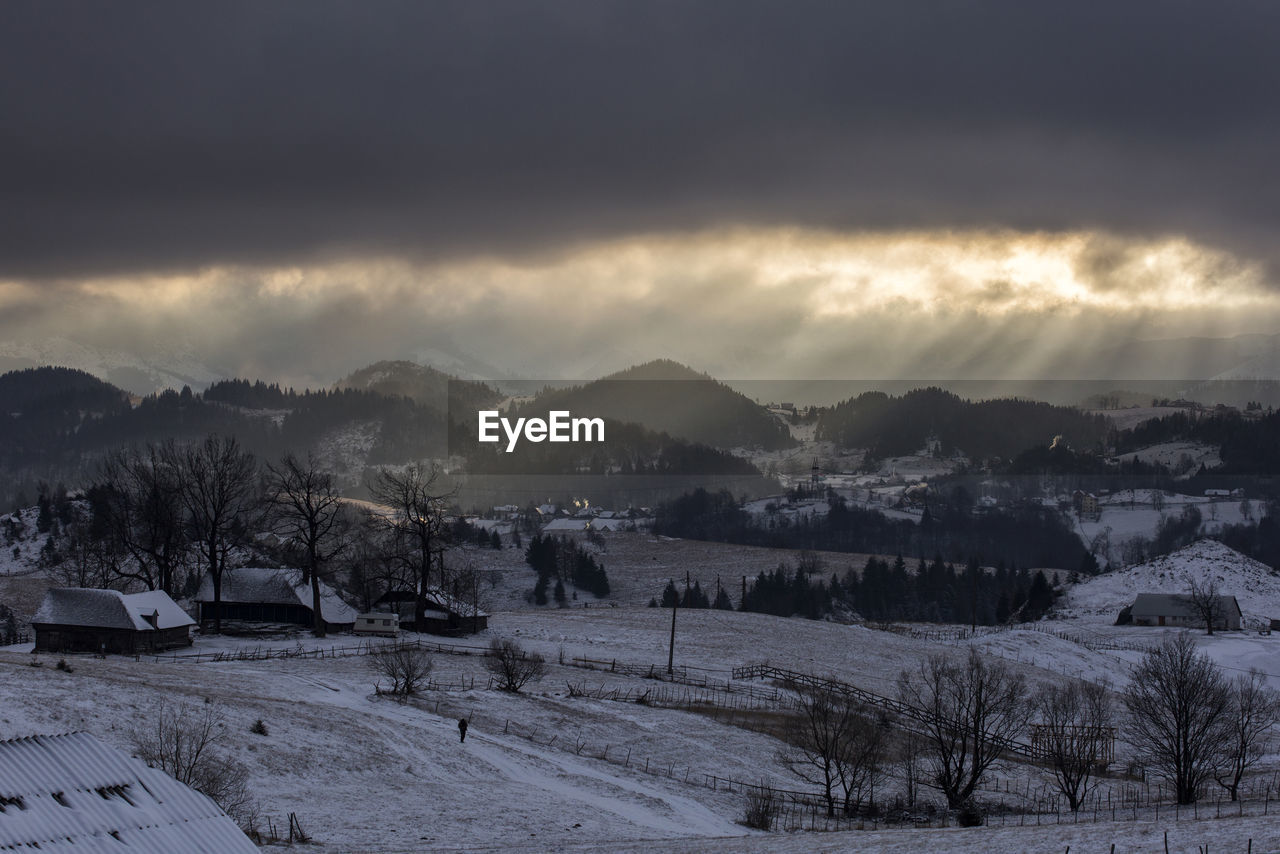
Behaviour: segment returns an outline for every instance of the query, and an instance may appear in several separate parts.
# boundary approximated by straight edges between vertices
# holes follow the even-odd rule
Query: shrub
[[[746,794],[744,823],[749,827],[762,830],[771,830],[780,810],[780,799],[772,787],[762,782],[758,787],[749,789]]]
[[[215,706],[207,703],[202,706],[162,704],[148,723],[141,724],[132,734],[136,754],[150,766],[159,768],[181,782],[206,795],[243,826],[252,822],[257,812],[248,789],[248,768],[216,749],[225,737],[225,719]]]
[[[514,693],[519,692],[523,686],[532,681],[537,681],[544,677],[547,671],[547,666],[543,657],[535,653],[526,653],[520,645],[509,639],[495,639],[491,641],[484,666],[498,679],[500,689]]]
[[[269,734],[268,729],[263,719],[257,719],[254,724],[250,728],[250,732],[257,735],[266,736]]]
[[[407,696],[416,693],[427,680],[433,667],[433,661],[425,651],[415,646],[396,644],[381,646],[370,654],[368,662],[371,669],[379,676],[390,680],[392,684],[388,693]]]

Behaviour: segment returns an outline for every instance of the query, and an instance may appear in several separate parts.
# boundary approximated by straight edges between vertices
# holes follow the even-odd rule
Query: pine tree
[[[669,580],[668,584],[663,591],[660,603],[661,607],[666,608],[675,606],[679,601],[680,597],[679,592],[673,580]]]

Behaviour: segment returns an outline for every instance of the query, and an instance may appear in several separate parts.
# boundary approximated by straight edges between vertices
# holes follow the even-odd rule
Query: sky
[[[1274,64],[1280,7],[1270,2],[613,2],[77,2],[12,0],[0,9],[0,342],[60,338],[104,348],[192,353],[224,373],[324,383],[377,359],[464,354],[513,375],[565,376],[665,357],[734,378],[1090,373],[1104,368],[1069,356],[1134,340],[1272,334],[1278,322],[1280,94]]]

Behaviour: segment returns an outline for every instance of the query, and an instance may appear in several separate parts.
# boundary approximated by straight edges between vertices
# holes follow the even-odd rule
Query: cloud
[[[66,285],[56,306],[40,299],[40,285],[14,283],[0,287],[0,297],[26,307],[19,323],[0,318],[0,337],[63,336],[114,349],[149,345],[198,353],[227,373],[313,385],[329,383],[356,367],[383,358],[403,358],[423,349],[453,349],[527,377],[548,379],[665,356],[723,376],[742,378],[864,376],[873,378],[1052,373],[1074,351],[1109,346],[1143,328],[1147,336],[1270,330],[1280,318],[1280,298],[1266,286],[1263,268],[1180,237],[1143,240],[1086,232],[932,231],[843,233],[826,230],[738,228],[604,241],[522,259],[486,258],[429,262],[377,257],[313,265],[211,267],[190,275],[106,276]]]
[[[0,41],[0,108],[6,118],[0,158],[6,164],[5,203],[0,209],[0,277],[53,282],[118,273],[189,272],[210,267],[314,266],[352,258],[389,257],[420,263],[545,252],[643,234],[739,226],[875,231],[938,229],[1090,230],[1144,237],[1177,233],[1267,263],[1279,214],[1270,185],[1280,120],[1271,79],[1280,8],[1263,2],[1200,7],[1143,0],[1116,4],[1039,4],[1005,0],[977,5],[794,2],[684,3],[517,2],[358,3],[64,4],[55,2],[6,3]]]

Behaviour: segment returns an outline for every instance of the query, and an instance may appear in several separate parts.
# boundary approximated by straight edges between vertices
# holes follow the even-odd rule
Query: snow
[[[0,737],[76,728],[127,750],[131,727],[163,699],[215,703],[227,718],[225,749],[250,768],[253,789],[277,827],[291,811],[316,841],[314,852],[505,851],[912,851],[1058,851],[1068,843],[1076,850],[1163,851],[1163,830],[1169,829],[1171,850],[1189,852],[1222,834],[1253,840],[1258,850],[1277,850],[1280,826],[1254,818],[1194,822],[1146,821],[977,830],[900,828],[830,833],[762,833],[740,826],[743,794],[707,787],[704,774],[753,782],[762,778],[781,788],[808,788],[781,767],[775,739],[710,717],[670,708],[569,695],[568,686],[644,691],[662,682],[558,664],[575,658],[665,665],[671,614],[658,608],[505,610],[492,616],[490,632],[461,640],[428,639],[479,650],[494,636],[510,637],[547,657],[551,673],[518,696],[490,689],[479,656],[434,654],[433,687],[407,702],[376,695],[365,657],[210,662],[181,657],[130,659],[68,656],[75,672],[30,666],[31,654],[0,650]],[[969,646],[1002,658],[1037,684],[1069,677],[1120,682],[1140,652],[1090,648],[1088,641],[1122,630],[1067,622],[1025,627],[942,644],[859,626],[731,612],[684,610],[678,616],[675,664],[713,680],[728,680],[731,667],[763,661],[816,674],[830,674],[876,693],[893,694],[899,672],[940,651],[962,656]],[[1235,634],[1196,638],[1210,655],[1235,670],[1266,663],[1271,639]],[[320,639],[198,638],[195,652],[355,645],[348,635]],[[1006,762],[998,773],[1005,779],[1040,779],[1035,769]],[[465,716],[472,722],[465,744],[458,741],[456,721]],[[1070,630],[1087,640],[1082,644],[1040,629]],[[258,718],[270,728],[266,737],[248,732]]]
[[[1245,626],[1268,624],[1272,615],[1280,615],[1280,575],[1269,567],[1243,555],[1214,540],[1203,539],[1175,552],[1144,564],[1107,573],[1084,581],[1068,590],[1065,600],[1054,612],[1060,618],[1095,623],[1113,624],[1121,609],[1132,604],[1138,593],[1186,593],[1192,580],[1201,585],[1214,581],[1221,594],[1236,596],[1244,616]]]
[[[161,590],[122,595],[119,591],[77,588],[54,588],[49,590],[31,622],[38,624],[89,626],[146,631],[194,625],[194,621]],[[149,618],[155,618],[154,626]]]

